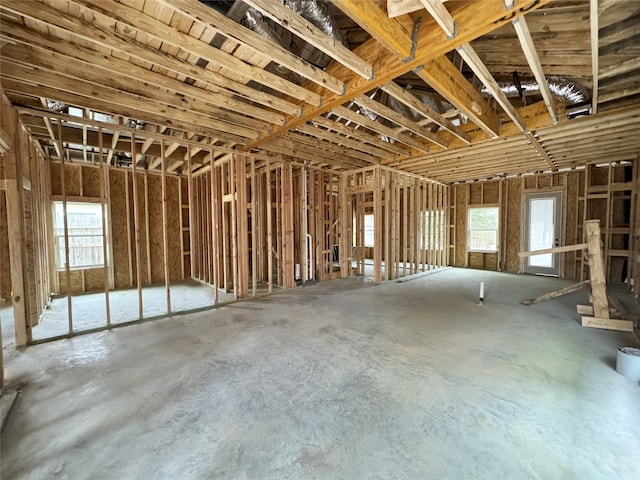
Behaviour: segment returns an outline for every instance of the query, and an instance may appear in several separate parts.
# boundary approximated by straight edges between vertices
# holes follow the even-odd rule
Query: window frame
[[[498,253],[500,245],[500,209],[499,205],[476,205],[467,207],[467,240],[466,251],[473,253]],[[495,210],[496,219],[495,220],[496,225],[495,228],[472,228],[471,221],[472,210]],[[491,232],[495,232],[495,249],[489,249],[471,248],[471,237],[472,231]]]
[[[100,228],[100,233],[90,234],[86,233],[75,235],[68,232],[67,239],[86,237],[97,237],[101,238],[100,249],[100,253],[103,257],[103,263],[80,265],[69,265],[69,269],[74,271],[106,268],[110,268],[110,262],[108,244],[108,237],[104,229],[108,227],[107,211],[103,207],[102,203],[87,199],[87,201],[79,201],[75,200],[66,202],[68,210],[69,205],[75,205],[90,206],[96,208],[100,216],[100,222],[98,226],[90,227],[85,228]],[[58,224],[56,213],[56,206],[59,205],[62,209],[65,202],[57,198],[51,201],[52,223],[51,221],[52,237],[52,246],[54,250],[54,262],[56,271],[66,271],[65,260],[64,223],[64,218],[62,224]],[[73,247],[69,242],[70,252]],[[102,215],[106,216],[102,222]]]

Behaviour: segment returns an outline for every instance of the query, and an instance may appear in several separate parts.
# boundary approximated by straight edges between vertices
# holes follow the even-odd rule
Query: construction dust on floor
[[[574,305],[586,302],[586,290],[528,307],[518,302],[572,283],[566,280],[454,269],[410,281],[376,286],[360,277],[322,283],[216,309],[5,352],[9,388],[22,388],[2,437],[2,479],[344,479],[571,479],[640,479],[640,387],[615,372],[616,349],[621,345],[634,345],[631,334],[581,327]],[[485,281],[485,304],[478,306],[479,281]]]

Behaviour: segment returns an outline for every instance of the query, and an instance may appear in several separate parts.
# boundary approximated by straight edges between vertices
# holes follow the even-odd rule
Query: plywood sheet
[[[83,288],[82,270],[71,270],[70,272],[71,292],[72,294],[81,293],[84,291]],[[66,271],[62,270],[57,272],[59,280],[59,295],[67,295],[67,275]]]
[[[503,216],[505,223],[503,228],[506,228],[506,234],[507,242],[505,247],[506,253],[504,271],[517,272],[520,267],[520,261],[517,255],[521,248],[522,224],[522,179],[510,179],[505,181],[504,187],[508,190],[508,195],[506,211]]]
[[[479,183],[473,183],[468,185],[469,191],[469,204],[474,205],[478,205],[482,204],[482,196],[483,184],[478,182]]]
[[[129,174],[123,170],[111,169],[109,175],[110,190],[111,192],[110,199],[112,239],[113,251],[113,257],[112,261],[114,272],[114,278],[115,288],[125,288],[130,286],[129,268],[128,259],[127,218],[129,214],[126,207],[126,182],[125,175]],[[131,195],[131,186],[129,183],[129,195]]]
[[[79,165],[65,164],[64,170],[65,182],[65,189],[66,195],[79,196],[81,195],[81,181],[80,177],[81,173],[81,168]]]
[[[53,162],[49,162],[50,177],[51,189],[51,195],[62,195],[62,192],[60,174],[61,164]]]
[[[494,181],[492,182],[485,182],[483,186],[483,204],[499,204],[499,181]]]
[[[82,188],[83,196],[90,197],[100,197],[100,193],[101,173],[99,168],[92,167],[88,166],[82,166]]]
[[[170,270],[170,280],[178,280],[182,279],[182,270],[181,266],[182,258],[180,235],[182,235],[182,229],[180,223],[180,217],[181,201],[179,195],[179,182],[182,181],[179,177],[167,177],[167,221],[168,241],[169,251],[168,258]],[[188,209],[183,209],[183,216],[188,218]],[[187,190],[186,185],[183,191]]]
[[[156,175],[147,175],[148,192],[149,232],[149,243],[151,264],[152,284],[159,284],[164,283],[164,256],[163,233],[162,198],[162,192],[161,177]],[[171,212],[175,215],[178,212]]]
[[[93,291],[99,291],[104,290],[104,268],[92,268],[84,271],[84,284],[86,292]]]

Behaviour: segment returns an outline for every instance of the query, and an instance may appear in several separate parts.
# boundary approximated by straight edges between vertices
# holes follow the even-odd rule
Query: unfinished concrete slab
[[[2,479],[84,478],[349,479],[434,478],[547,479],[555,478],[636,479],[640,471],[640,387],[615,372],[616,347],[634,342],[630,334],[581,328],[574,306],[587,298],[585,290],[528,308],[519,301],[572,283],[568,280],[453,269],[408,282],[373,285],[361,277],[322,283],[216,309],[11,351],[6,360],[9,385],[23,388],[2,438]],[[479,281],[485,281],[485,305],[477,305]]]
[[[73,332],[75,333],[107,326],[107,321],[105,296],[104,292],[72,295],[72,304]],[[194,280],[185,280],[171,284],[171,309],[174,313],[216,306],[214,288]],[[37,326],[32,329],[33,340],[41,340],[69,334],[68,312],[68,300],[66,296],[58,296],[51,301],[49,306],[44,311]],[[133,288],[113,291],[109,293],[110,318],[112,324],[126,323],[139,320],[138,290]],[[168,314],[166,292],[164,285],[142,287],[142,302],[144,319]],[[233,294],[220,293],[219,302],[233,301]]]

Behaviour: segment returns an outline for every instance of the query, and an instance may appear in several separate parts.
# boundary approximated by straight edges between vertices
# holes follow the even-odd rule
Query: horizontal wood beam
[[[234,93],[217,88],[213,90],[192,85],[142,67],[114,56],[106,56],[76,43],[60,42],[58,38],[52,36],[3,19],[0,37],[9,39],[13,42],[31,46],[33,50],[43,52],[49,56],[58,55],[57,63],[64,65],[72,61],[84,63],[85,68],[98,67],[108,70],[112,75],[116,74],[139,81],[148,83],[162,89],[168,89],[203,103],[264,120],[274,124],[283,125],[285,121],[285,115],[258,107],[234,98]],[[9,50],[4,50],[3,55],[9,55]],[[18,60],[24,60],[21,51]]]
[[[353,139],[356,139],[360,142],[372,145],[379,148],[387,150],[396,155],[406,155],[411,152],[407,149],[390,142],[384,141],[374,134],[368,133],[369,129],[358,129],[334,120],[331,120],[323,116],[319,116],[309,122],[314,125],[321,126],[333,131],[341,133]]]
[[[632,320],[622,320],[606,318],[602,318],[589,316],[581,316],[581,322],[582,326],[604,329],[633,333],[634,329]]]
[[[389,19],[380,8],[372,8],[372,17],[359,18],[357,13],[364,9],[363,5],[377,5],[377,2],[363,2],[359,0],[333,0],[335,4],[368,32],[379,31],[381,35],[366,42],[354,50],[357,55],[372,64],[377,72],[374,80],[368,81],[359,76],[349,75],[348,69],[340,64],[334,63],[325,70],[336,77],[344,79],[348,89],[343,98],[330,93],[325,96],[323,106],[316,108],[307,108],[301,117],[292,119],[283,127],[276,128],[273,132],[250,144],[249,149],[269,141],[287,131],[358,96],[363,95],[377,87],[421,66],[432,59],[441,57],[463,43],[467,43],[549,3],[552,0],[533,0],[524,4],[506,8],[502,2],[456,2],[450,12],[458,24],[466,26],[451,40],[444,36],[434,20],[427,18],[415,29],[413,36],[405,37],[402,41],[410,40],[412,45],[415,44],[414,55],[408,59],[394,50],[390,56],[383,39],[389,36],[390,27],[395,32],[400,32],[389,24]],[[494,125],[488,117],[489,127]],[[497,117],[494,113],[496,119],[495,128],[497,130]]]
[[[439,113],[432,109],[408,91],[402,88],[394,82],[389,82],[379,87],[385,92],[400,102],[424,116],[432,121],[442,128],[450,132],[461,140],[467,144],[471,143],[470,137],[459,127],[455,126],[447,119]]]
[[[360,106],[372,111],[377,114],[407,129],[441,147],[447,148],[448,142],[444,140],[429,130],[415,122],[409,119],[387,106],[368,97],[363,95],[354,99],[354,102]]]
[[[447,57],[443,56],[426,63],[415,73],[434,88],[448,101],[491,137],[495,138],[499,136],[499,126],[498,115],[490,106],[478,90],[474,88]]]
[[[263,0],[244,0],[245,3],[258,10],[264,15],[334,59],[366,80],[372,80],[375,75],[374,67],[344,46],[339,40],[334,39],[307,20],[282,4],[278,2]]]
[[[352,110],[345,107],[339,106],[331,110],[331,113],[351,121],[356,124],[364,127],[381,135],[397,141],[425,153],[429,152],[429,148],[428,145],[420,142],[406,134],[399,132],[392,128],[386,126]]]
[[[78,21],[50,5],[34,1],[23,2],[15,0],[4,0],[0,5],[0,10],[41,22],[48,26],[52,32],[56,33],[60,31],[74,38],[109,49],[113,49],[124,55],[133,57],[141,61],[163,67],[177,74],[205,82],[213,93],[225,93],[219,89],[227,89],[246,99],[297,117],[302,116],[303,107],[287,100],[252,88],[223,76],[209,69],[194,65],[171,56],[157,49],[152,49],[116,32],[102,28],[98,25]],[[59,37],[51,37],[59,42]]]
[[[96,90],[96,86],[77,78],[66,77],[37,68],[26,68],[2,61],[0,71],[0,76],[3,80],[3,85],[5,89],[44,97],[77,106],[88,105],[101,112],[119,115],[134,115],[138,120],[150,123],[158,122],[158,114],[149,98],[145,99],[129,93],[105,87]],[[223,124],[212,119],[205,118],[204,115],[179,110],[175,108],[169,108],[164,124],[174,128],[213,137],[240,144],[248,144],[248,138],[225,132],[218,130]]]
[[[248,64],[230,54],[201,41],[134,8],[122,3],[109,3],[108,6],[99,0],[70,0],[108,18],[117,20],[135,31],[144,33],[192,54],[224,69],[230,70],[246,83],[254,81],[295,98],[317,107],[322,104],[322,97],[318,94],[288,81],[277,75],[256,66]]]
[[[587,243],[564,246],[555,247],[543,249],[533,251],[519,252],[518,255],[521,259],[522,258],[544,254],[568,252],[572,251],[583,250],[587,248]]]
[[[193,20],[213,29],[219,33],[267,56],[280,65],[339,95],[344,95],[346,87],[344,82],[330,75],[306,61],[294,55],[289,51],[229,18],[223,15],[216,10],[196,0],[155,0],[166,6]]]

